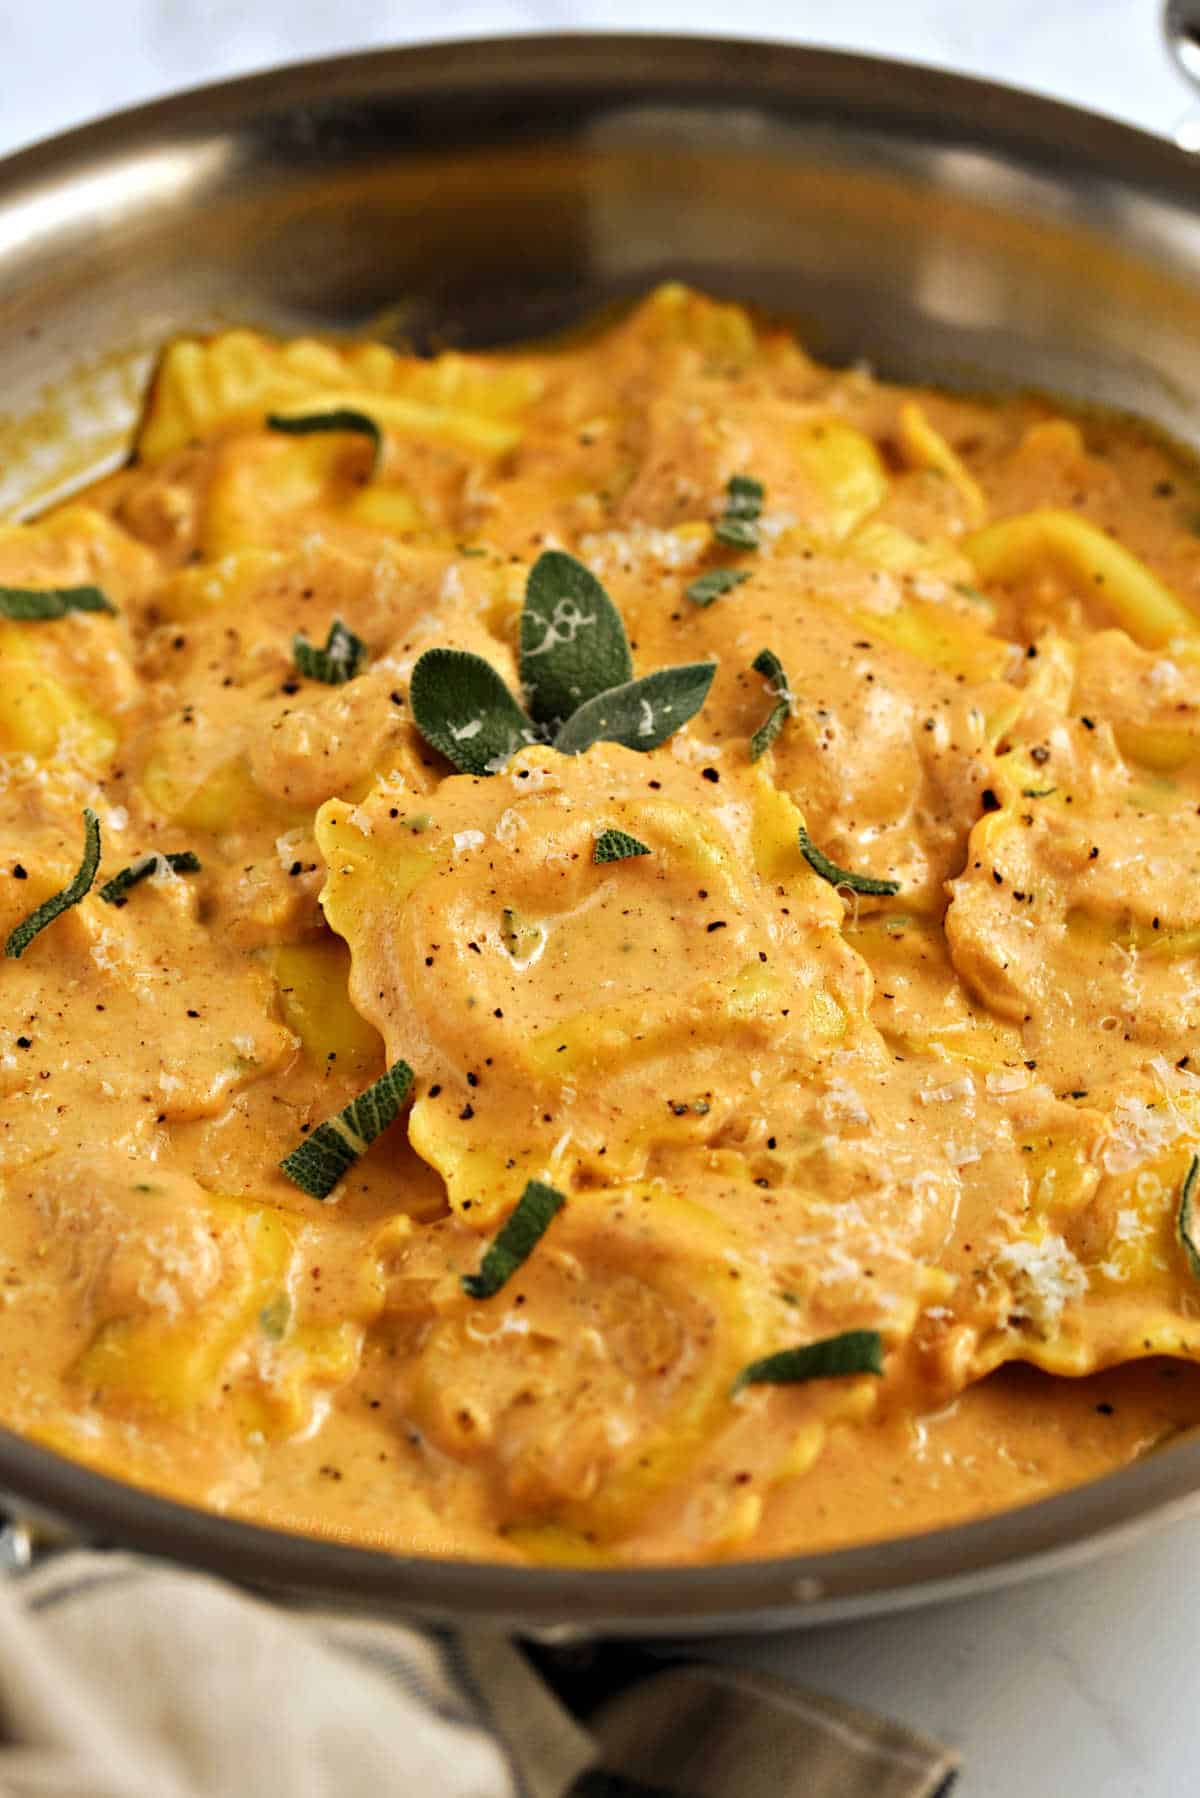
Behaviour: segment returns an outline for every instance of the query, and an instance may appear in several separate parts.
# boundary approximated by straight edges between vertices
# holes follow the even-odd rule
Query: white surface
[[[404,6],[379,0],[290,0],[269,6],[229,0],[42,0],[32,8],[9,0],[0,9],[0,151],[162,92],[286,60],[433,37],[553,29],[671,29],[768,36],[891,54],[993,76],[1091,106],[1152,129],[1171,132],[1195,109],[1159,42],[1157,0],[840,0],[743,0],[734,8],[698,0],[418,0]],[[892,1619],[737,1645],[738,1656],[910,1721],[962,1747],[968,1764],[955,1798],[1165,1798],[1200,1793],[1200,1528],[1178,1525],[1114,1561],[999,1594]]]

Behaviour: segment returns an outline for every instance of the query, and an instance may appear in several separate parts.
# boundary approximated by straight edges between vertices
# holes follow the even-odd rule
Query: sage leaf
[[[603,831],[595,841],[593,856],[593,862],[598,864],[618,861],[650,854],[650,848],[632,835],[612,828]]]
[[[1200,1245],[1197,1241],[1194,1224],[1194,1200],[1198,1177],[1200,1177],[1200,1157],[1193,1154],[1182,1188],[1177,1220],[1178,1236],[1187,1258],[1190,1271],[1194,1277],[1200,1278]]]
[[[833,862],[816,847],[803,824],[799,830],[799,847],[805,859],[817,874],[836,887],[843,887],[862,895],[893,896],[901,891],[900,882],[858,874],[844,869]]]
[[[275,432],[293,435],[304,435],[326,433],[346,433],[364,435],[370,439],[373,447],[371,469],[372,476],[377,470],[383,449],[383,434],[377,422],[365,412],[351,408],[334,408],[324,412],[293,415],[273,413],[267,415],[266,426]]]
[[[483,1256],[478,1273],[461,1277],[462,1289],[473,1299],[491,1298],[529,1257],[556,1214],[566,1202],[563,1194],[548,1184],[532,1179],[527,1184],[516,1206]]]
[[[90,890],[95,880],[101,856],[101,835],[98,817],[92,809],[85,807],[83,811],[84,827],[84,851],[79,869],[67,886],[46,900],[14,928],[5,942],[4,953],[6,958],[19,959],[37,935],[59,916],[82,900]]]
[[[425,740],[462,772],[485,776],[498,771],[521,746],[538,740],[538,734],[495,669],[483,658],[470,652],[436,647],[423,653],[413,669],[409,697],[414,722]]]
[[[748,1364],[736,1377],[732,1389],[735,1394],[749,1384],[764,1383],[792,1383],[865,1374],[881,1375],[883,1371],[883,1348],[880,1332],[869,1329],[858,1329],[844,1332],[801,1347],[784,1350]]]
[[[777,701],[765,720],[750,739],[750,761],[758,760],[774,742],[794,709],[794,701],[785,671],[777,655],[769,649],[763,649],[755,658],[752,667],[768,681],[771,692],[777,696]]]
[[[285,1292],[281,1292],[262,1307],[259,1313],[259,1324],[264,1334],[272,1341],[281,1341],[287,1332],[291,1320],[292,1308],[290,1296]]]
[[[600,694],[586,702],[568,720],[554,740],[554,747],[564,754],[579,754],[600,740],[612,741],[642,752],[656,748],[700,709],[709,691],[716,668],[715,662],[709,661],[660,670]]]
[[[749,570],[717,568],[700,575],[686,587],[686,596],[698,607],[707,608],[717,599],[749,578]]]
[[[733,475],[727,484],[725,510],[713,526],[714,538],[729,547],[750,550],[758,548],[760,540],[756,522],[761,514],[764,491],[763,484],[751,476]]]
[[[341,1111],[321,1124],[279,1163],[281,1169],[294,1184],[314,1198],[323,1200],[378,1136],[395,1121],[414,1081],[412,1069],[400,1059]]]
[[[613,687],[627,683],[633,676],[633,664],[622,618],[601,584],[581,562],[562,551],[544,551],[529,573],[520,625],[520,673],[532,717],[540,723],[557,724],[567,719],[584,702]]]
[[[117,609],[97,586],[88,585],[67,588],[33,589],[0,585],[0,617],[19,622],[59,620],[70,612],[89,612],[116,615]]]
[[[362,671],[368,659],[368,651],[363,641],[347,628],[339,617],[332,620],[324,648],[313,645],[301,632],[293,636],[293,658],[298,671],[307,678],[331,685],[343,684],[354,678]]]
[[[164,854],[149,853],[122,869],[99,889],[97,897],[107,904],[120,908],[127,904],[129,890],[148,877],[163,863],[174,874],[201,872],[201,864],[197,856],[191,851]]]
[[[735,518],[722,517],[715,523],[713,529],[716,540],[730,548],[746,550],[753,550],[759,547],[760,540],[757,527],[753,522]]]

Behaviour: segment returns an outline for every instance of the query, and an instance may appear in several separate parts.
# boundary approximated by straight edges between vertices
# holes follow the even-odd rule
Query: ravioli
[[[0,1420],[102,1470],[222,1511],[399,1551],[592,1566],[706,1560],[843,1545],[940,1525],[1035,1497],[1121,1464],[1200,1420],[1200,1065],[1191,1065],[1200,1012],[1200,480],[1191,465],[1133,420],[1069,416],[1042,399],[979,402],[820,367],[778,326],[675,285],[562,344],[424,359],[378,345],[275,341],[244,330],[166,348],[130,465],[38,522],[0,529],[0,1363]],[[87,817],[101,833],[99,872],[79,863]]]

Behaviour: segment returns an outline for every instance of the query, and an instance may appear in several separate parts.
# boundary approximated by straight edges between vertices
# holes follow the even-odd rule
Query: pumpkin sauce
[[[1200,607],[1200,478],[1134,421],[1067,414],[1040,398],[974,401],[817,366],[786,332],[674,285],[564,346],[419,361],[378,345],[280,344],[244,331],[167,348],[127,468],[33,523],[0,528],[0,1167],[0,1421],[84,1463],[189,1501],[289,1529],[411,1552],[595,1564],[689,1561],[829,1548],[931,1528],[1045,1496],[1137,1458],[1200,1419],[1200,1223],[1190,1223],[1200,1139]],[[621,619],[605,679],[587,659],[609,609]],[[558,1206],[504,1256],[545,1188]],[[100,833],[99,870],[81,864],[89,813]],[[328,1182],[284,1159],[335,1155]]]

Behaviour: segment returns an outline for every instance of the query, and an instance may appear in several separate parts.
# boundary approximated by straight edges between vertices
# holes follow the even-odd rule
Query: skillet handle
[[[1177,66],[1193,87],[1200,92],[1200,0],[1167,0],[1163,15],[1163,31],[1168,49]]]
[[[1162,17],[1163,34],[1169,52],[1175,64],[1194,91],[1200,94],[1200,0],[1167,0]],[[1170,133],[1180,148],[1193,153],[1200,151],[1200,116],[1193,108]]]

